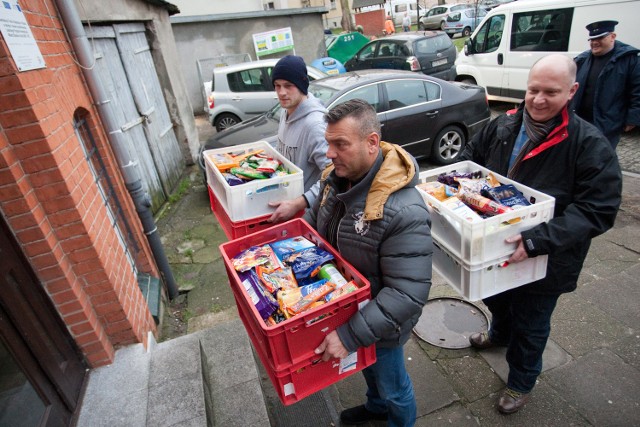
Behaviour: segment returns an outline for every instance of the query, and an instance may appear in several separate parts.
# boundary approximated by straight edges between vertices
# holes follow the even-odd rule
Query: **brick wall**
[[[362,25],[364,30],[363,29],[363,34],[367,36],[372,36],[374,35],[378,37],[382,35],[383,33],[385,18],[386,17],[384,9],[375,10],[366,12],[355,13],[355,21],[356,25]]]
[[[4,39],[0,36],[0,213],[4,215],[40,280],[90,365],[94,367],[110,363],[118,346],[146,341],[148,331],[156,332],[155,324],[137,284],[136,278],[114,231],[73,125],[74,115],[82,115],[87,119],[130,223],[141,251],[137,260],[140,270],[158,276],[147,242],[121,178],[113,155],[84,81],[81,69],[75,64],[71,46],[66,37],[52,0],[22,0],[20,4],[46,63],[47,68],[18,72]]]

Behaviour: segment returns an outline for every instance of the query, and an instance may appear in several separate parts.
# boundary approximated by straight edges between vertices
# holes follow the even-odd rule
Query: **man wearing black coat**
[[[530,70],[524,103],[518,108],[496,118],[474,137],[462,154],[461,160],[471,160],[494,171],[555,198],[554,217],[547,223],[542,223],[506,240],[518,246],[507,262],[515,263],[540,255],[549,255],[546,278],[496,295],[483,300],[493,315],[489,333],[473,334],[470,338],[471,345],[479,349],[501,346],[507,346],[506,357],[509,367],[507,386],[499,398],[497,409],[504,414],[516,412],[527,402],[542,368],[542,355],[550,333],[552,315],[560,295],[574,290],[592,239],[612,227],[621,201],[622,177],[616,154],[607,140],[594,126],[572,113],[568,106],[578,87],[575,81],[576,65],[571,59],[557,53],[540,59]]]

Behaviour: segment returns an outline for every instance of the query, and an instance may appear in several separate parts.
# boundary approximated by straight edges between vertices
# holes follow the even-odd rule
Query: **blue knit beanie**
[[[302,57],[293,55],[287,55],[279,60],[276,64],[271,75],[272,82],[278,79],[282,79],[290,82],[296,86],[304,95],[307,95],[308,91],[309,82],[306,65]]]

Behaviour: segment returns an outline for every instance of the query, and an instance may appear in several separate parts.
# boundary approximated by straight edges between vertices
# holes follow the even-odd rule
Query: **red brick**
[[[26,95],[25,91],[18,91],[8,94],[0,95],[0,105],[6,106],[5,109],[23,109],[30,108],[31,104],[29,99]]]
[[[49,213],[49,219],[53,227],[56,228],[58,233],[60,233],[61,239],[86,233],[86,231],[82,225],[82,229],[76,227],[81,223],[81,218],[76,209],[70,209],[54,213],[53,212]],[[73,229],[64,229],[69,226],[73,226]],[[48,213],[48,206],[44,205]]]
[[[34,268],[39,269],[46,268],[58,264],[58,259],[51,253],[43,253],[43,254],[35,257],[31,257],[30,261]]]
[[[30,206],[34,206],[39,202],[35,196],[35,192],[33,190],[27,194],[23,195],[23,198],[9,201],[3,201],[2,206],[3,211],[7,217],[11,217],[15,215],[19,215],[30,211],[33,208]]]
[[[63,305],[73,301],[77,300],[76,295],[73,291],[69,290],[65,291],[52,295],[52,300],[58,305]]]
[[[51,148],[49,142],[49,138],[44,138],[46,139],[28,141],[20,144],[13,145],[14,150],[15,154],[20,160],[24,160],[41,155],[46,154],[50,154]]]
[[[48,293],[51,295],[68,290],[71,287],[68,281],[64,278],[60,278],[49,282],[44,285]]]
[[[82,306],[80,305],[79,301],[75,300],[70,302],[66,304],[58,305],[57,307],[60,314],[64,316],[68,314],[78,312],[78,311],[82,310]]]
[[[4,77],[0,77],[0,93],[7,94],[23,90],[21,83],[19,79],[16,74]]]

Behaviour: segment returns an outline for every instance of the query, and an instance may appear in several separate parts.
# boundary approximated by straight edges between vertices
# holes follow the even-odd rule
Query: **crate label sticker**
[[[288,396],[292,394],[295,394],[295,388],[293,384],[294,383],[288,383],[283,386],[284,394],[286,396]]]
[[[348,356],[340,360],[339,370],[339,374],[343,374],[344,373],[355,369],[357,364],[357,359],[358,357],[357,352],[350,353]]]

